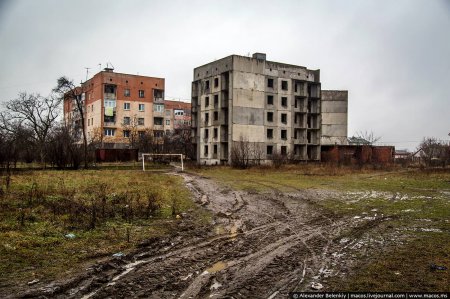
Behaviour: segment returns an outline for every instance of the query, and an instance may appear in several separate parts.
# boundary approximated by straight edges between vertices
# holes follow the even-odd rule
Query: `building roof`
[[[169,100],[165,100],[164,102],[166,110],[167,109],[181,109],[183,110],[187,109],[191,109],[191,103],[189,102],[173,101]]]

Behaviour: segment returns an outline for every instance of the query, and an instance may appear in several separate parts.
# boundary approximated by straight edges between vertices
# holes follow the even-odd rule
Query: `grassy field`
[[[450,171],[438,170],[434,171],[408,170],[385,171],[361,170],[323,166],[289,166],[278,170],[260,168],[241,170],[227,168],[203,168],[194,170],[197,174],[214,179],[226,186],[252,192],[263,192],[274,190],[289,192],[305,189],[330,190],[329,196],[318,200],[318,204],[338,217],[359,218],[383,217],[388,220],[364,232],[369,240],[398,233],[405,242],[398,246],[383,248],[368,258],[362,259],[349,276],[345,278],[334,278],[327,282],[329,288],[336,291],[360,291],[364,290],[383,291],[450,291]],[[432,270],[431,264],[444,265],[448,270]]]
[[[176,229],[177,215],[187,211],[200,225],[208,221],[210,216],[196,207],[190,197],[190,193],[183,185],[182,178],[155,172],[144,172],[137,170],[116,170],[117,166],[111,165],[107,169],[70,171],[40,170],[16,172],[12,177],[9,191],[3,185],[0,203],[0,287],[5,287],[15,284],[23,284],[34,279],[47,280],[78,271],[91,262],[114,253],[130,251],[144,239],[168,234]]]

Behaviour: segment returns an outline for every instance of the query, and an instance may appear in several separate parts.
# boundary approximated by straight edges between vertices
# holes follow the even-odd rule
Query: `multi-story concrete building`
[[[292,159],[300,161],[320,161],[321,121],[321,86],[319,70],[310,70],[305,67],[269,61],[266,60],[266,54],[257,53],[250,57],[232,55],[194,69],[194,79],[192,85],[192,135],[197,151],[197,161],[202,164],[230,163],[232,147],[243,142],[247,142],[260,151],[257,158],[267,163],[277,154],[288,156]]]
[[[190,122],[190,104],[164,100],[164,86],[166,81],[162,78],[158,78],[136,75],[117,73],[108,68],[96,74],[77,88],[84,107],[85,126],[88,142],[95,141],[101,141],[103,147],[123,148],[128,146],[131,140],[135,140],[146,131],[151,130],[155,137],[162,137],[166,131],[174,130],[174,122],[180,113],[189,117],[188,121]],[[80,116],[72,99],[64,99],[64,116],[67,123],[80,127]]]
[[[191,103],[187,102],[165,100],[165,131],[171,131],[179,129],[190,129],[191,123]]]
[[[321,145],[348,145],[348,138],[348,91],[342,90],[323,90],[321,97],[321,121],[322,119]]]

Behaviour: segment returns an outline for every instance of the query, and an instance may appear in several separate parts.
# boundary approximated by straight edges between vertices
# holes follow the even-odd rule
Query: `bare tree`
[[[85,121],[85,114],[84,116],[85,108],[85,104],[82,98],[83,91],[81,87],[76,87],[73,81],[63,76],[57,80],[57,86],[53,90],[60,95],[60,100],[71,100],[76,106],[78,114],[80,118],[81,123],[80,125],[82,133],[83,139],[84,161],[84,168],[87,169],[88,167],[88,146],[86,134]]]
[[[28,128],[33,132],[32,136],[36,142],[39,151],[41,163],[45,165],[45,159],[46,155],[45,150],[45,145],[51,129],[56,123],[58,116],[59,118],[61,100],[55,96],[43,97],[38,94],[28,94],[24,92],[19,94],[19,98],[6,102],[6,107],[7,111],[3,113],[3,119],[10,119],[9,124],[13,121],[17,121],[19,125],[14,127],[20,127],[22,126]]]
[[[438,141],[435,137],[425,137],[419,146],[419,152],[421,149],[421,157],[427,166],[432,166],[436,163],[441,164],[444,168],[450,161],[450,144],[443,142]]]
[[[123,131],[128,131],[129,133],[128,139],[131,148],[137,148],[139,139],[139,135],[138,128],[139,125],[137,115],[135,114],[134,116],[130,118],[127,122],[123,121],[121,125]]]
[[[241,168],[245,169],[253,165],[260,165],[262,158],[263,160],[264,152],[262,145],[258,143],[254,142],[250,142],[241,135],[238,141],[234,141],[231,148],[231,163],[232,167]]]
[[[372,145],[379,141],[382,138],[379,136],[375,136],[373,132],[364,131],[360,131],[356,133],[356,137],[365,141],[366,145]]]

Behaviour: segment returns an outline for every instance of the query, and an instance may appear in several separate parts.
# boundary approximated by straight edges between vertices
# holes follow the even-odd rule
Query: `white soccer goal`
[[[145,170],[145,156],[154,157],[172,156],[180,157],[181,163],[181,171],[184,171],[184,167],[183,163],[184,155],[182,154],[158,154],[142,153],[142,167],[144,172]]]

